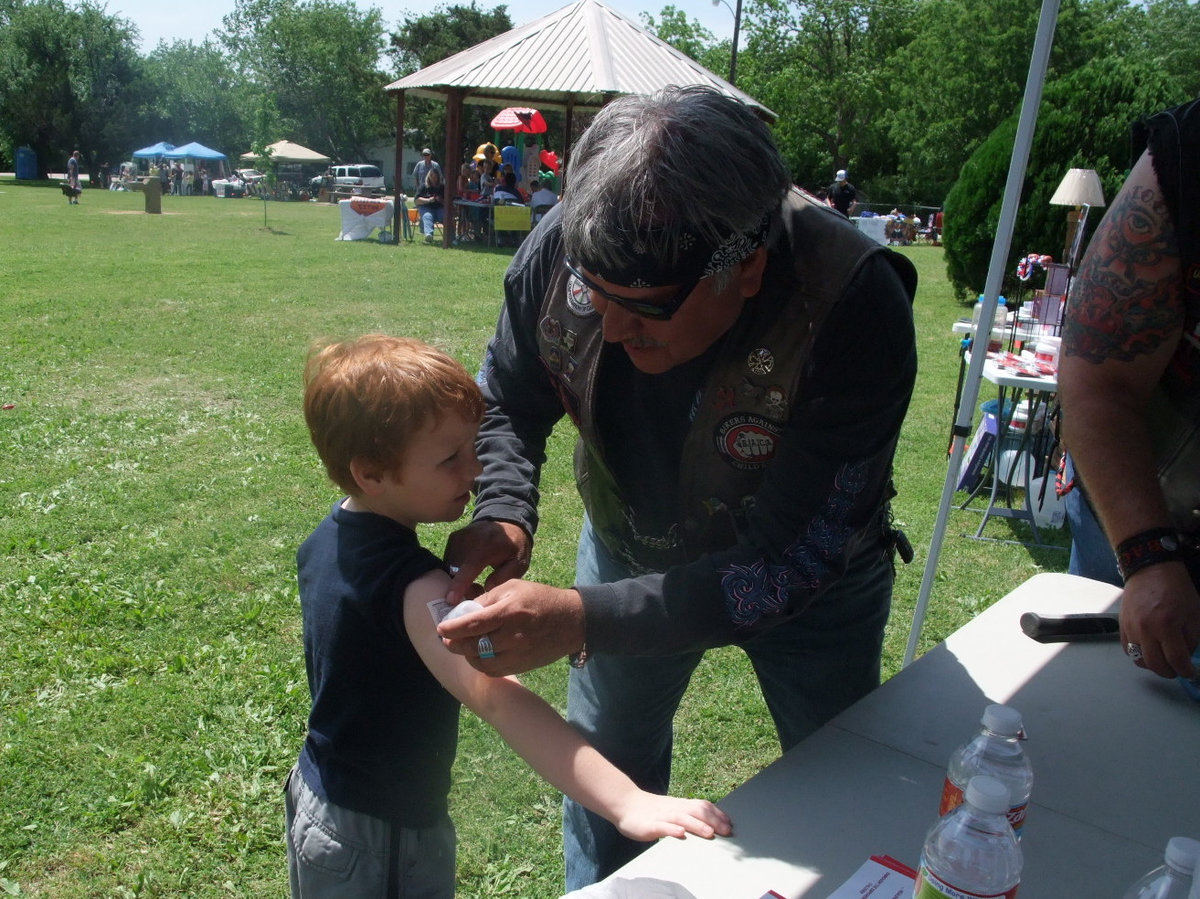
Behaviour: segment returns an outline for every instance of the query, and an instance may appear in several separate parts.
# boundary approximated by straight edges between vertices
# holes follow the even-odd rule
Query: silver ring
[[[478,648],[479,658],[484,659],[491,659],[496,655],[490,638],[485,634],[478,639]]]
[[[1126,644],[1126,653],[1135,662],[1141,661],[1143,657],[1143,651],[1139,644],[1131,642]]]

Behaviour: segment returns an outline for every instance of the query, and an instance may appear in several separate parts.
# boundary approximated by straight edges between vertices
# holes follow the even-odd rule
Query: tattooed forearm
[[[1129,187],[1122,191],[1097,230],[1072,287],[1069,312],[1064,327],[1064,350],[1095,364],[1110,359],[1125,361],[1153,352],[1167,340],[1176,338],[1184,315],[1179,294],[1179,255],[1170,217],[1160,195],[1149,187]]]

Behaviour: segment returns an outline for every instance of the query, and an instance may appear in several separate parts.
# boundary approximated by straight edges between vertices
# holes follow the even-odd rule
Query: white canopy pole
[[[985,348],[993,324],[997,301],[1009,252],[1033,135],[1035,128],[1060,2],[1056,0],[1043,1],[1004,193],[1004,197],[990,261],[981,311],[973,336],[972,347]],[[963,388],[954,428],[950,458],[904,659],[903,666],[909,665],[914,659],[943,542],[948,515],[955,491],[966,438],[970,433],[986,352],[973,352]]]

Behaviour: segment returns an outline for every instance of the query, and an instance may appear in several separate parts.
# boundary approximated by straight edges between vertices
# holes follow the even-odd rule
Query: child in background
[[[453,897],[455,890],[455,835],[447,810],[461,702],[485,720],[547,781],[639,841],[691,833],[707,838],[732,832],[727,815],[708,801],[676,799],[644,792],[599,754],[545,702],[512,678],[490,678],[442,646],[432,613],[450,580],[441,560],[420,546],[414,529],[421,522],[453,521],[463,513],[480,466],[473,448],[485,405],[468,371],[443,353],[416,340],[373,335],[323,348],[310,356],[305,373],[305,415],[311,438],[331,479],[347,493],[297,551],[306,666],[312,702],[305,744],[285,786],[290,895],[307,899],[332,896]],[[492,651],[481,638],[481,654]]]

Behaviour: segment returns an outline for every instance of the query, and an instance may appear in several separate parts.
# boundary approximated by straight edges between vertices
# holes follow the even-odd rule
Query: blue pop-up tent
[[[135,158],[157,158],[166,154],[175,149],[174,145],[165,141],[161,141],[153,145],[146,147],[136,151],[131,155]]]
[[[187,158],[207,160],[223,160],[227,158],[226,154],[214,150],[196,142],[191,142],[179,147],[170,148],[161,154],[166,158],[175,159],[182,159]]]

